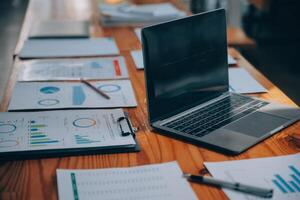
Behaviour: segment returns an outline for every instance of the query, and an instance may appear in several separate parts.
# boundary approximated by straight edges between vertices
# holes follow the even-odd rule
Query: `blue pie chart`
[[[58,92],[60,89],[58,87],[50,86],[46,86],[40,89],[41,94],[42,93],[47,94],[52,94]]]

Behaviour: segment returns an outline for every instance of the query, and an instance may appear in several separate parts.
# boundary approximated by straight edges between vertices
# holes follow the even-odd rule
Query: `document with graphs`
[[[34,156],[35,154],[40,157],[51,155],[69,155],[67,154],[78,155],[84,153],[100,153],[106,149],[123,148],[126,150],[135,148],[137,143],[134,138],[134,132],[133,132],[128,118],[125,114],[122,109],[110,109],[106,110],[72,110],[56,111],[34,112],[4,112],[0,113],[0,158],[4,160],[7,156],[16,157],[23,155]]]
[[[266,188],[272,188],[274,192],[273,195],[272,200],[283,200],[287,199],[292,200],[296,200],[300,199],[300,153],[289,155],[263,158],[240,160],[235,161],[213,162],[205,162],[204,164],[214,178],[247,184],[256,186],[260,186]],[[223,189],[227,195],[229,199],[234,200],[247,200],[266,199],[264,198],[259,198],[259,197],[227,189]]]
[[[98,80],[113,79],[121,79],[128,78],[128,72],[126,66],[124,57],[121,56],[117,57],[107,57],[103,58],[83,59],[43,59],[27,61],[22,62],[21,67],[20,73],[18,79],[20,81],[42,81],[65,80],[79,80],[82,78],[87,80],[90,79]]]
[[[54,109],[77,108],[106,108],[129,107],[134,107],[137,105],[133,89],[130,80],[111,80],[109,81],[90,81],[89,83],[97,89],[109,96],[109,99],[107,99],[85,84],[79,81],[75,82],[17,82],[14,89],[8,108],[10,110],[41,110]]]

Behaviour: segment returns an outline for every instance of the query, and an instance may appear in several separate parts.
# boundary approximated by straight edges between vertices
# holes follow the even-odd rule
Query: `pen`
[[[87,81],[83,79],[80,79],[80,81],[86,85],[97,93],[104,97],[104,98],[109,99],[110,99],[110,97],[98,88],[97,88],[91,84]]]
[[[188,178],[186,179],[192,182],[193,182],[206,184],[218,187],[226,188],[242,192],[258,196],[266,198],[271,198],[273,195],[273,189],[270,189],[253,186],[248,185],[239,183],[237,182],[230,182],[221,180],[206,176],[202,176],[187,174],[183,174],[183,177]]]

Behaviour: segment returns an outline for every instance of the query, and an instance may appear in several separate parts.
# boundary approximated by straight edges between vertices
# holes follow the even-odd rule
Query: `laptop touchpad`
[[[269,132],[279,127],[289,121],[288,119],[272,115],[265,113],[260,112],[256,112],[239,120],[224,127],[223,128],[231,130],[248,135],[259,138]]]

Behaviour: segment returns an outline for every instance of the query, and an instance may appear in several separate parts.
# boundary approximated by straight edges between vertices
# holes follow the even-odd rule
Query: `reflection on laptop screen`
[[[226,24],[225,11],[221,9],[216,11],[200,14],[185,18],[165,23],[144,28],[142,31],[144,63],[148,95],[148,102],[150,119],[157,118],[165,114],[175,114],[171,111],[184,109],[213,97],[228,90],[227,44],[226,39]]]

